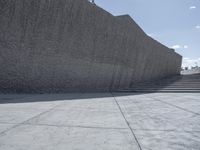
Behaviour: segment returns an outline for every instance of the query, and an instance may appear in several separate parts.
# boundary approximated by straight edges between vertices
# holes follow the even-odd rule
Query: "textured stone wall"
[[[137,24],[127,15],[115,17],[102,9],[90,3],[86,0],[5,0],[7,1],[0,0],[0,65],[0,91],[7,92],[56,92],[87,91],[114,91],[127,88],[139,82],[156,79],[159,78],[179,74],[182,58],[180,55],[151,38],[147,36]]]

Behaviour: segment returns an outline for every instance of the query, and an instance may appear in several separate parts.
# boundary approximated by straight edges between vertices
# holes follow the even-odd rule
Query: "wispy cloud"
[[[191,10],[196,9],[196,6],[190,6],[189,9]]]
[[[184,49],[188,49],[189,46],[187,45],[182,45],[184,46],[180,45],[176,44],[175,46],[174,44],[171,48],[175,49],[179,49],[183,48]]]

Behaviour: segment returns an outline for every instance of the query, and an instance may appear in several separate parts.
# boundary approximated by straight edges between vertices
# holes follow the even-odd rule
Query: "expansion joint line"
[[[198,115],[199,117],[200,114],[189,110],[176,105],[166,102],[156,98],[152,97],[151,97],[153,100],[158,101],[165,104],[169,105],[176,108],[186,112],[191,113],[194,115]]]
[[[57,104],[59,105],[55,105],[55,106],[51,108],[36,115],[20,123],[16,124],[10,128],[7,129],[1,132],[0,131],[0,136],[4,135],[5,133],[9,131],[22,125],[27,125],[27,121],[28,123],[29,121],[38,117],[49,112],[53,110],[57,107],[63,104]]]
[[[48,110],[38,114],[38,115],[32,117],[22,122],[15,125],[10,128],[8,128],[8,129],[1,132],[0,131],[0,136],[4,135],[5,133],[9,131],[22,125],[26,125],[27,122],[37,117],[39,117],[39,116],[49,112],[55,108],[56,107],[58,106],[56,106]]]
[[[121,115],[122,115],[124,119],[132,134],[140,150],[142,150],[141,146],[137,138],[130,125],[130,124],[126,118],[117,100],[111,91],[111,94],[113,97],[121,113]]]

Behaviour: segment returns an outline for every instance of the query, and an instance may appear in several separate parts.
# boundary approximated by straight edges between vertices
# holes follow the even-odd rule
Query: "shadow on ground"
[[[183,93],[188,92],[193,93],[200,92],[200,74],[196,74],[194,75],[176,76],[169,78],[164,78],[160,80],[148,82],[146,82],[132,86],[132,88],[126,90],[122,90],[117,92],[97,93],[76,93],[56,94],[0,94],[0,104],[13,103],[22,103],[50,101],[73,100],[78,100],[93,99],[100,98],[113,97],[113,94],[118,97],[123,96],[138,95],[142,94],[155,93],[164,93],[168,92],[173,93]]]
[[[0,95],[0,104],[13,103],[24,103],[39,102],[52,101],[73,100],[77,100],[96,99],[109,97],[113,97],[113,94],[118,97],[122,96],[126,96],[135,95],[146,94],[144,93],[137,93],[129,92],[131,93],[126,92],[124,93],[120,92],[118,93],[77,93],[59,94],[4,94]]]

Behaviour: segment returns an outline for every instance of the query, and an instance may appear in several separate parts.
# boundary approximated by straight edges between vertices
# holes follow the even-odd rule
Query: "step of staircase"
[[[163,80],[149,82],[143,83],[141,83],[124,90],[119,90],[122,92],[139,92],[143,93],[150,92],[165,92],[186,93],[200,93],[200,74],[196,74],[192,75],[182,75],[169,78],[161,79]]]
[[[154,92],[159,93],[200,93],[200,90],[182,90],[184,89],[180,90],[173,90],[175,89],[171,90],[165,90],[161,89],[163,90],[160,89],[158,90],[121,90],[118,92],[129,92],[144,93],[156,93]]]

